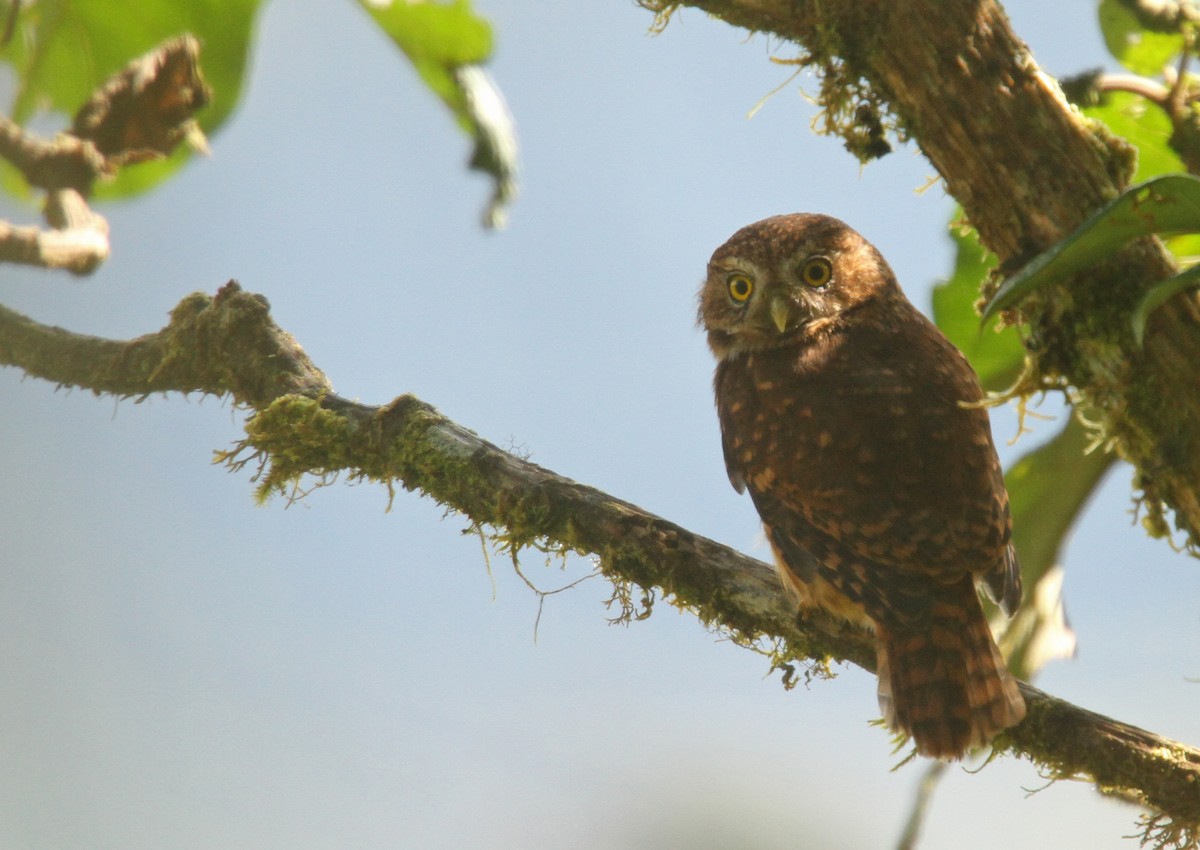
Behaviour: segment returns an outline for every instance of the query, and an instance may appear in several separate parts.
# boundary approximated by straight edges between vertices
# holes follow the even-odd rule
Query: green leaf
[[[1200,262],[1200,233],[1186,234],[1168,237],[1164,240],[1167,247],[1182,265],[1187,266]]]
[[[981,328],[975,304],[979,298],[981,283],[994,266],[996,260],[980,245],[975,231],[952,227],[951,236],[957,248],[954,275],[934,288],[932,305],[934,319],[939,328],[966,356],[978,375],[985,389],[999,391],[1011,385],[1017,378],[1023,366],[1025,351],[1015,328],[1008,328],[998,333],[993,328]]]
[[[1187,290],[1200,286],[1200,266],[1193,266],[1192,268],[1156,284],[1147,291],[1135,310],[1131,320],[1134,335],[1139,348],[1142,344],[1146,323],[1151,313],[1173,296]]]
[[[1103,122],[1113,134],[1123,137],[1138,149],[1137,168],[1132,180],[1139,182],[1159,175],[1187,171],[1182,162],[1169,143],[1173,130],[1170,120],[1164,110],[1144,98],[1130,92],[1117,91],[1106,93],[1101,104],[1083,109],[1086,116]]]
[[[1144,29],[1135,14],[1117,0],[1102,0],[1098,10],[1099,22],[1108,51],[1124,66],[1134,73],[1146,76],[1158,76],[1162,71],[1183,49],[1184,39],[1181,33],[1158,33]]]
[[[1113,455],[1097,450],[1089,452],[1091,437],[1074,415],[1060,433],[1049,442],[1020,458],[1005,475],[1013,521],[1013,540],[1021,565],[1025,594],[1021,608],[1009,623],[1000,642],[1015,676],[1028,679],[1049,659],[1073,655],[1074,635],[1065,622],[1062,608],[1060,560],[1064,539],[1102,477],[1115,460]]]
[[[407,56],[426,84],[450,109],[459,124],[473,139],[475,146],[469,165],[492,175],[494,188],[492,200],[484,214],[485,225],[494,227],[502,225],[506,205],[516,196],[517,144],[511,116],[494,82],[479,66],[491,55],[493,34],[487,21],[475,14],[467,0],[452,0],[446,3],[391,0],[358,0],[378,25]]]
[[[1014,305],[1031,293],[1108,259],[1133,238],[1154,234],[1200,231],[1200,179],[1187,174],[1171,174],[1158,177],[1131,187],[1088,219],[1068,237],[1036,257],[1015,275],[1004,282],[984,309],[985,319]]]
[[[254,18],[260,0],[139,0],[135,8],[123,0],[41,0],[21,5],[15,37],[0,53],[0,61],[10,64],[16,76],[16,93],[9,110],[14,119],[23,124],[39,109],[73,115],[99,85],[133,59],[149,51],[168,38],[190,31],[202,42],[201,67],[214,92],[213,103],[196,116],[208,136],[216,132],[236,107],[242,88]],[[177,169],[190,156],[184,145],[171,158],[124,169],[114,180],[97,186],[98,197],[125,197],[145,191]]]
[[[409,3],[392,0],[360,0],[361,4],[380,27],[405,54],[428,85],[455,113],[464,128],[469,129],[471,121],[465,112],[465,96],[454,78],[453,70],[456,66],[479,64],[490,58],[492,47],[491,28],[487,21],[475,15],[466,0],[454,0],[448,3],[426,2]]]

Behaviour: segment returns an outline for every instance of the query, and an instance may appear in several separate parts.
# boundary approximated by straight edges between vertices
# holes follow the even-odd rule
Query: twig
[[[1094,85],[1096,90],[1102,92],[1111,92],[1118,91],[1131,93],[1143,97],[1161,107],[1166,108],[1170,99],[1173,90],[1169,90],[1161,84],[1151,79],[1132,74],[1102,74],[1095,78]]]
[[[207,103],[211,94],[198,67],[199,42],[189,34],[168,40],[109,79],[79,110],[72,129],[49,142],[35,137],[6,117],[0,115],[0,156],[12,163],[31,186],[48,190],[45,215],[50,231],[0,222],[0,260],[88,274],[96,269],[109,255],[108,224],[103,218],[89,209],[85,200],[98,180],[111,176],[122,166],[168,155],[184,139],[206,153],[205,139],[192,115]]]
[[[12,0],[8,13],[6,17],[3,32],[0,36],[0,47],[5,47],[10,43],[15,32],[17,22],[21,6],[21,0]]]
[[[106,220],[89,209],[81,196],[74,190],[57,190],[50,193],[47,200],[46,216],[54,229],[44,230],[34,227],[14,227],[0,220],[0,262],[11,262],[53,269],[64,269],[78,275],[90,274],[109,256],[108,226]]]
[[[69,134],[60,134],[54,141],[46,141],[26,132],[5,116],[0,116],[0,156],[12,163],[22,174],[30,186],[48,190],[73,189],[86,196],[96,180],[107,172],[106,159],[92,143]]]

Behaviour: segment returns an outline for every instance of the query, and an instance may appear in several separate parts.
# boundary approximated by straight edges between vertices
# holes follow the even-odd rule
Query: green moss
[[[344,417],[323,407],[318,400],[296,395],[280,397],[247,420],[245,427],[247,438],[245,445],[254,449],[256,456],[262,460],[257,478],[256,494],[261,502],[273,494],[299,493],[301,481],[305,475],[314,476],[318,485],[325,483],[338,472],[351,467],[358,460],[351,451],[347,438],[349,427]]]
[[[1108,176],[1114,188],[1113,194],[1114,198],[1117,190],[1130,185],[1137,170],[1139,155],[1138,149],[1124,138],[1116,134],[1101,120],[1085,116],[1083,119],[1096,143],[1103,148]]]
[[[517,572],[543,600],[547,592],[539,590],[521,571],[520,555],[532,549],[551,561],[575,554],[596,554],[598,570],[614,585],[608,603],[614,622],[631,623],[648,618],[660,598],[692,614],[724,639],[768,657],[771,671],[781,670],[785,687],[830,674],[828,656],[796,630],[785,639],[764,636],[751,614],[744,613],[716,577],[690,569],[691,535],[654,519],[638,519],[629,528],[612,533],[612,519],[571,513],[581,509],[562,490],[577,485],[554,478],[530,483],[523,470],[506,467],[515,460],[479,440],[418,399],[406,395],[381,408],[358,407],[336,400],[287,394],[247,419],[246,438],[231,451],[219,453],[216,459],[236,469],[251,466],[259,500],[278,494],[294,500],[344,474],[350,480],[368,480],[421,492],[465,515],[484,542],[485,554],[492,550],[510,556]],[[665,556],[659,544],[669,542]]]
[[[812,71],[820,78],[820,92],[817,100],[823,107],[813,126],[818,133],[840,137],[846,149],[864,164],[889,153],[893,150],[889,135],[905,142],[907,135],[899,120],[889,107],[887,99],[869,83],[853,57],[856,46],[847,44],[838,37],[839,29],[847,24],[831,17],[845,13],[837,3],[827,8],[821,2],[814,2],[795,21],[807,27],[802,37],[798,34],[793,42],[803,45],[805,52],[796,59],[772,60]],[[665,29],[674,13],[684,5],[709,5],[704,3],[685,4],[658,0],[639,0],[639,5],[655,14],[650,31],[657,34]],[[776,22],[773,14],[765,11],[760,19],[752,8],[741,8],[730,19],[754,32],[756,27],[767,27]],[[859,31],[851,25],[848,31]]]

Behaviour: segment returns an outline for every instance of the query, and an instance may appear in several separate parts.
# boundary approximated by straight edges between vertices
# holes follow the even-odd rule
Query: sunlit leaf
[[[1021,564],[1025,595],[1021,608],[1009,623],[1001,641],[1013,673],[1021,678],[1028,678],[1050,659],[1072,655],[1076,638],[1065,621],[1061,596],[1061,551],[1068,532],[1115,457],[1098,450],[1087,452],[1091,438],[1074,416],[1060,433],[1047,443],[1025,455],[1010,468],[1005,476],[1013,519],[1013,540]]]
[[[1043,287],[1060,281],[1079,271],[1107,260],[1133,238],[1153,234],[1200,231],[1200,179],[1186,174],[1171,174],[1155,178],[1130,188],[1087,220],[1068,237],[1036,257],[1015,275],[1004,282],[984,310],[985,318],[1012,306],[1031,293]]]
[[[518,190],[517,175],[518,146],[513,119],[498,88],[490,76],[478,65],[457,68],[456,77],[467,96],[467,107],[472,123],[475,146],[469,162],[471,168],[482,171],[493,178],[493,194],[483,214],[484,226],[491,228],[501,228],[505,221],[507,208],[515,198]]]
[[[1166,245],[1182,265],[1187,266],[1193,265],[1200,260],[1200,233],[1171,236],[1164,239]]]
[[[498,227],[503,221],[505,207],[516,195],[517,147],[512,118],[496,85],[480,66],[492,53],[492,32],[488,22],[475,14],[467,0],[447,2],[402,2],[398,0],[359,0],[377,24],[408,57],[426,84],[450,109],[459,124],[471,137],[475,146],[469,165],[490,175],[494,184],[493,198],[484,215],[485,224]]]
[[[202,42],[201,65],[214,93],[213,102],[196,116],[204,132],[211,137],[235,109],[242,89],[255,13],[260,0],[139,0],[135,8],[122,0],[41,0],[21,5],[14,37],[0,52],[0,60],[11,66],[16,77],[16,94],[7,111],[17,121],[23,123],[39,110],[61,113],[64,125],[100,84],[131,61],[168,38],[190,32]],[[97,196],[122,197],[145,191],[178,168],[189,155],[184,145],[170,158],[122,170],[114,180],[96,186]],[[7,16],[8,2],[0,5]]]
[[[1125,67],[1134,73],[1146,76],[1156,76],[1183,50],[1184,38],[1181,33],[1158,33],[1145,30],[1134,13],[1117,0],[1102,0],[1098,10],[1099,22],[1108,51]]]
[[[981,328],[975,305],[979,298],[981,284],[996,261],[979,243],[975,232],[952,226],[951,235],[957,249],[953,277],[934,287],[932,304],[934,320],[941,330],[966,355],[986,390],[998,391],[1011,385],[1017,378],[1023,365],[1025,352],[1015,329],[1009,328],[998,333],[991,327]]]
[[[1136,171],[1132,180],[1139,182],[1159,175],[1187,171],[1178,155],[1169,145],[1172,132],[1171,122],[1163,110],[1143,97],[1129,92],[1118,91],[1106,93],[1101,104],[1085,108],[1084,113],[1089,117],[1102,121],[1112,133],[1122,137],[1135,146],[1138,151]]]
[[[469,118],[462,110],[465,106],[465,97],[453,76],[453,69],[458,66],[480,64],[489,58],[492,50],[492,32],[488,22],[475,14],[466,0],[453,0],[447,3],[431,2],[404,2],[400,0],[359,0],[377,24],[405,54],[432,90],[449,105],[465,128],[469,128]]]

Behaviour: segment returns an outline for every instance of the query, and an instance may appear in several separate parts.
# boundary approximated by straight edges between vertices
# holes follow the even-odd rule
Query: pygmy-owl
[[[979,582],[1009,615],[1020,605],[1020,574],[1012,547],[1008,499],[976,376],[964,357],[904,296],[889,265],[871,244],[840,220],[814,213],[772,217],[741,229],[713,254],[700,295],[699,317],[717,362],[714,385],[728,476],[739,493],[748,489],[766,530],[782,578],[805,606],[815,606],[875,631],[880,707],[890,727],[910,735],[921,755],[955,759],[1023,719],[1025,703],[996,646],[976,591]]]

